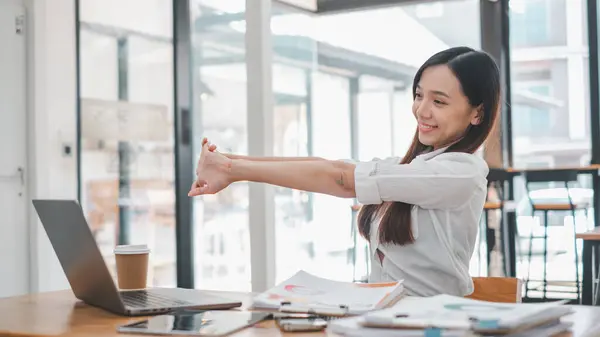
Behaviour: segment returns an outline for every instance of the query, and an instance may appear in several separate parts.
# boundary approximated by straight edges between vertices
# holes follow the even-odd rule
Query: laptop
[[[230,309],[241,306],[241,302],[208,294],[198,290],[178,288],[148,288],[144,290],[118,290],[103,258],[83,213],[81,206],[74,200],[33,200],[33,204],[54,249],[74,293],[77,298],[88,304],[120,315],[131,316],[161,314],[179,309],[190,308],[200,310]]]

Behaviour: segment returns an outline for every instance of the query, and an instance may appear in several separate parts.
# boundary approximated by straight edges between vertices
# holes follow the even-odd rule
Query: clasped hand
[[[213,194],[217,193],[230,185],[233,181],[231,177],[231,166],[232,160],[224,155],[216,151],[216,147],[214,144],[210,144],[206,138],[204,138],[202,144],[202,151],[197,164],[196,175],[196,179],[192,185],[190,190],[188,196],[192,197],[207,194]]]

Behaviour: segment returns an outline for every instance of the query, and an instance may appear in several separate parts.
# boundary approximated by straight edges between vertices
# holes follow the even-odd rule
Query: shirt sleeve
[[[375,157],[369,162],[380,162],[394,164],[398,164],[402,158],[398,157],[390,157],[383,159],[376,157]],[[360,162],[357,161],[352,159],[340,159],[340,161],[356,165]]]
[[[415,159],[409,164],[399,164],[389,160],[356,163],[355,172],[355,190],[358,203],[366,205],[392,201],[403,202],[426,208],[459,208],[467,203],[476,189],[485,188],[486,184],[487,165],[478,163],[480,159],[471,154],[459,153],[443,153],[429,160]]]

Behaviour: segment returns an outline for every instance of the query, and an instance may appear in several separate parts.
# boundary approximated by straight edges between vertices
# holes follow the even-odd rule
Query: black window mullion
[[[183,288],[194,288],[194,263],[193,206],[192,201],[187,195],[193,180],[193,172],[194,168],[192,122],[191,78],[192,70],[191,61],[190,0],[173,0],[173,36],[174,68],[174,101],[175,153],[175,191],[176,195],[175,206],[176,230],[177,286]]]

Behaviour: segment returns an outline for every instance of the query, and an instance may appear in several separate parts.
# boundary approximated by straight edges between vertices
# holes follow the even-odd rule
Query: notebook
[[[251,307],[253,309],[309,313],[330,316],[337,316],[360,315],[375,310],[387,308],[403,296],[404,290],[402,281],[387,283],[357,283],[336,281],[319,277],[304,271],[298,271],[295,275],[265,292],[254,297]]]

